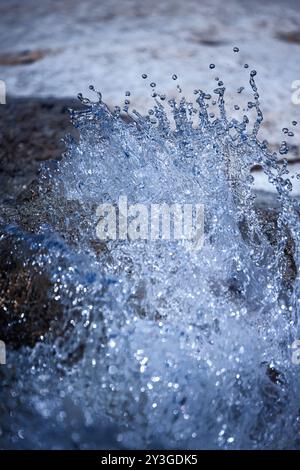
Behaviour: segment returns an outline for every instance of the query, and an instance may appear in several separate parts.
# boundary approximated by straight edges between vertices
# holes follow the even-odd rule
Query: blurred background
[[[240,115],[233,107],[237,103],[244,106],[251,97],[249,83],[249,70],[254,69],[258,72],[257,78],[264,115],[263,135],[276,150],[283,139],[282,127],[290,127],[293,120],[300,120],[300,106],[292,102],[292,83],[300,78],[300,5],[298,0],[195,0],[40,0],[0,0],[0,79],[6,83],[7,105],[0,105],[0,178],[2,198],[9,198],[32,178],[40,161],[50,158],[59,158],[63,148],[59,141],[68,128],[67,107],[71,105],[79,92],[90,97],[88,87],[91,83],[102,92],[103,99],[109,106],[122,105],[127,90],[131,91],[131,106],[145,113],[151,102],[150,82],[156,82],[158,90],[170,96],[176,96],[176,84],[180,85],[185,96],[192,98],[195,87],[210,92],[214,89],[216,75],[222,79],[227,89],[227,107],[231,115]],[[293,129],[295,136],[289,139],[292,150],[288,157],[292,162],[290,168],[293,173],[299,171],[300,126]],[[267,186],[264,177],[257,173],[255,182],[259,190]],[[245,86],[243,93],[237,96],[236,89]],[[233,46],[239,46],[239,54],[233,53]],[[175,84],[171,77],[174,73],[179,77]],[[294,192],[300,193],[295,179]],[[149,76],[145,81],[141,77],[143,72]],[[216,67],[212,70],[208,67],[212,62]],[[249,63],[249,69],[242,66]]]

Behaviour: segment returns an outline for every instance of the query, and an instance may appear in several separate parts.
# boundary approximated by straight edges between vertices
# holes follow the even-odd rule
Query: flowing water
[[[7,365],[1,368],[1,447],[99,447],[105,443],[111,447],[230,448],[297,448],[300,444],[300,370],[293,360],[293,343],[298,339],[300,236],[299,202],[291,195],[293,187],[285,159],[293,127],[289,126],[288,133],[277,152],[271,151],[268,144],[259,137],[263,115],[255,79],[256,71],[249,72],[249,86],[253,97],[240,112],[240,119],[230,117],[225,107],[225,86],[219,78],[211,94],[196,89],[192,103],[183,98],[179,84],[177,98],[169,98],[159,92],[155,83],[151,83],[153,106],[146,114],[131,109],[129,91],[123,108],[109,109],[97,91],[95,102],[79,96],[86,109],[71,112],[72,121],[81,138],[66,137],[67,150],[61,161],[43,167],[29,196],[19,200],[13,211],[2,213],[3,234],[0,241],[2,251],[8,255],[2,262],[11,276],[2,283],[2,307],[6,322],[5,333],[10,342]],[[118,204],[119,196],[127,196],[129,204],[204,204],[204,246],[198,250],[187,249],[183,240],[99,240],[96,234],[98,205],[102,203]],[[260,204],[253,188],[252,168],[260,166],[278,193],[272,208]]]

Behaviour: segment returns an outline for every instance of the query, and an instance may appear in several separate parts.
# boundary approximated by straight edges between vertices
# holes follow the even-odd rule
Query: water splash
[[[85,109],[71,111],[71,118],[80,135],[79,141],[70,136],[65,139],[67,150],[62,160],[45,167],[31,192],[15,210],[14,223],[5,228],[0,243],[4,253],[12,253],[5,266],[10,275],[2,290],[6,334],[15,348],[3,378],[3,400],[10,415],[5,418],[4,442],[6,446],[16,445],[30,433],[30,425],[20,411],[26,401],[36,413],[59,427],[76,428],[73,415],[66,412],[66,399],[82,411],[85,426],[94,426],[100,434],[99,418],[106,416],[120,427],[119,445],[147,447],[151,445],[194,448],[299,448],[299,371],[291,359],[291,344],[299,337],[299,202],[291,196],[292,184],[288,176],[287,161],[279,158],[288,152],[288,142],[283,142],[276,154],[258,137],[263,117],[255,77],[257,71],[251,70],[249,82],[253,97],[240,119],[230,118],[225,106],[225,86],[219,78],[212,95],[195,89],[196,102],[166,97],[157,91],[157,84],[150,82],[154,105],[145,116],[130,108],[130,92],[126,92],[123,112],[117,106],[112,112],[103,101],[99,91],[95,102],[78,95]],[[97,205],[104,202],[117,204],[120,195],[126,195],[131,203],[201,203],[205,205],[205,244],[201,251],[186,251],[181,241],[108,240],[102,243],[96,238]],[[251,169],[259,164],[277,191],[277,201],[273,208],[266,208],[257,201]],[[12,299],[10,294],[27,285],[27,295]],[[72,444],[84,448],[83,438],[77,429]],[[32,441],[32,446],[51,445],[51,430],[44,443]]]

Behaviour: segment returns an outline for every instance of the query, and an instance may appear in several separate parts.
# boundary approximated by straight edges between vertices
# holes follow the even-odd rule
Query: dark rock
[[[0,66],[14,66],[25,65],[33,63],[42,59],[46,56],[53,53],[54,51],[47,49],[43,50],[31,50],[33,51],[28,50],[22,51],[18,53],[8,53],[0,55]]]
[[[24,244],[17,243],[13,236],[1,241],[0,252],[0,338],[5,341],[7,346],[16,349],[26,345],[32,347],[49,331],[50,325],[54,322],[59,322],[62,316],[62,312],[60,304],[49,297],[51,282],[46,272],[41,269],[39,265],[33,263],[27,259],[28,249]]]

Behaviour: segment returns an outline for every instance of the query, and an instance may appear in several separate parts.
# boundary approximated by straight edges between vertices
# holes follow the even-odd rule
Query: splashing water
[[[196,102],[189,102],[184,98],[167,100],[151,81],[154,103],[146,118],[134,110],[129,115],[130,93],[126,93],[124,120],[120,107],[111,112],[98,92],[96,103],[79,96],[86,109],[72,111],[71,118],[80,135],[79,140],[66,137],[67,151],[62,160],[44,168],[30,196],[18,205],[13,216],[14,224],[7,225],[0,241],[2,250],[11,254],[6,267],[12,274],[2,293],[4,313],[8,324],[6,333],[14,347],[2,379],[4,427],[2,437],[6,446],[18,445],[32,431],[23,408],[27,406],[49,423],[50,433],[31,440],[31,447],[53,446],[53,435],[71,428],[73,446],[92,445],[93,436],[84,444],[73,414],[65,410],[69,403],[82,413],[84,423],[101,435],[100,417],[107,417],[121,429],[118,445],[112,436],[110,444],[131,447],[228,448],[296,448],[300,446],[299,407],[300,370],[292,361],[291,345],[299,337],[299,279],[298,275],[300,240],[299,202],[291,196],[292,184],[288,177],[287,162],[278,157],[287,153],[288,143],[282,143],[278,154],[271,152],[266,141],[259,140],[258,134],[263,117],[254,72],[249,77],[254,99],[248,103],[248,116],[231,120],[225,108],[225,87],[219,79],[214,98],[201,90],[195,90]],[[200,251],[185,250],[182,241],[110,240],[102,242],[96,238],[96,207],[103,202],[117,204],[120,195],[126,195],[131,204],[203,203],[205,207],[205,243]],[[259,164],[278,193],[276,205],[268,209],[257,202],[251,169]],[[17,298],[9,301],[7,292],[19,293]],[[16,333],[22,344],[13,344]],[[249,116],[254,110],[255,118],[251,125]],[[25,299],[18,291],[26,288]]]

